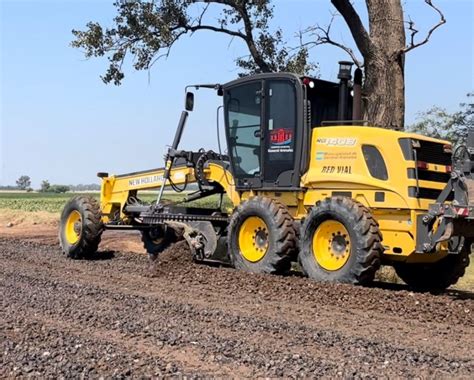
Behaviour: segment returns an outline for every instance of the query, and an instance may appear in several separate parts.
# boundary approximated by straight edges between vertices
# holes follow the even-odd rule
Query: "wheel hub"
[[[320,224],[313,235],[313,254],[316,261],[321,267],[329,271],[335,271],[341,269],[346,263],[349,258],[351,251],[351,244],[349,234],[347,230],[343,224],[334,220],[327,220]]]
[[[251,216],[244,221],[241,226],[239,232],[239,246],[241,254],[247,261],[256,262],[262,259],[265,255],[269,247],[268,230],[266,223],[260,218],[255,216]]]
[[[345,256],[344,255],[346,252],[346,248],[348,244],[348,243],[345,238],[346,238],[346,235],[341,235],[340,231],[339,230],[335,236],[333,236],[333,239],[329,241],[330,245],[329,247],[332,253],[333,254]]]
[[[69,215],[66,221],[65,228],[65,236],[68,243],[72,245],[76,244],[79,240],[81,236],[82,232],[82,216],[78,210],[73,210]]]
[[[266,229],[262,229],[259,227],[258,229],[253,232],[255,232],[254,239],[255,245],[258,249],[262,250],[266,249],[266,248],[268,244],[268,235]]]
[[[81,221],[78,221],[74,223],[74,232],[75,232],[77,236],[81,236],[80,235],[82,231],[82,225]]]

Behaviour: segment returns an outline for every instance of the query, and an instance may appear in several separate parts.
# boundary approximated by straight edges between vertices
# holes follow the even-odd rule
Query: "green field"
[[[6,209],[28,211],[36,211],[59,212],[67,201],[67,200],[71,198],[72,194],[59,194],[37,193],[4,192],[0,193],[0,209]]]
[[[79,193],[67,193],[63,194],[47,193],[5,192],[0,192],[0,209],[20,210],[30,212],[39,211],[43,211],[55,213],[60,212],[67,201],[73,196],[82,195]],[[214,207],[218,206],[219,196],[210,196],[210,197],[190,203],[191,205],[199,207]],[[175,202],[179,202],[186,196],[183,194],[169,193],[165,193],[164,199]],[[146,202],[151,202],[156,200],[157,194],[152,192],[148,192],[140,195],[140,199]],[[93,196],[99,200],[99,193],[86,193],[83,195]],[[229,208],[230,204],[226,197],[224,206]]]

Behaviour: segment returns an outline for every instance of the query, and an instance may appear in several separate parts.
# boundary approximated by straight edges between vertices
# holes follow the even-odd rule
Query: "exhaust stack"
[[[349,82],[352,77],[351,70],[352,72],[352,67],[353,63],[348,61],[340,61],[339,64],[340,65],[339,70],[338,79],[340,79],[339,90],[338,118],[341,121],[348,119],[348,98],[349,92],[348,90],[349,86]]]

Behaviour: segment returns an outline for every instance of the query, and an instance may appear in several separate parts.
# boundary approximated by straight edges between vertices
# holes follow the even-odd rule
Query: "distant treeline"
[[[76,192],[89,191],[100,191],[101,188],[99,184],[80,184],[76,185],[70,185],[68,186],[71,192],[72,191]]]
[[[100,191],[100,184],[89,184],[67,185],[50,185],[47,181],[43,181],[38,191],[43,192],[56,192],[60,193],[69,191],[74,192]],[[0,191],[31,191],[34,189],[28,188],[26,189],[19,186],[5,185],[7,186],[0,186]]]

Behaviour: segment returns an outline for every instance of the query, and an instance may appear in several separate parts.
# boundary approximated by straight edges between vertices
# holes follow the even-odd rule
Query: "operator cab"
[[[228,152],[237,190],[255,189],[262,190],[299,190],[301,176],[307,169],[310,136],[312,127],[320,126],[324,122],[329,122],[343,119],[347,121],[350,110],[348,106],[340,114],[340,84],[307,77],[301,78],[294,74],[286,73],[265,73],[242,78],[223,85],[224,107]],[[349,104],[349,87],[345,86],[345,104]]]

